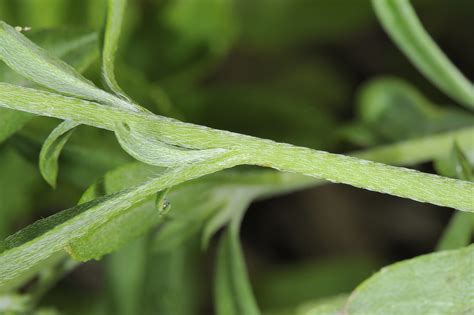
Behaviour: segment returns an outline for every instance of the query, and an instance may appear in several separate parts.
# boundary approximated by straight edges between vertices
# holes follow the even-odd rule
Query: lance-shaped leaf
[[[342,312],[347,315],[358,314],[384,314],[388,315],[411,314],[471,314],[474,297],[474,245],[457,250],[445,251],[421,256],[386,267],[364,282],[351,294]]]
[[[227,228],[220,241],[217,258],[217,267],[214,291],[214,299],[216,314],[221,315],[233,315],[246,314],[253,315],[260,314],[250,285],[239,239],[240,214],[237,214]]]
[[[96,32],[71,30],[47,30],[34,33],[30,35],[31,40],[38,44],[53,55],[63,60],[72,66],[79,72],[83,72],[99,55],[97,41],[97,37]],[[3,108],[0,108],[0,143],[22,128],[33,116],[31,114]],[[0,64],[0,75],[1,81],[12,83],[24,86],[33,85],[32,83],[19,75],[5,65]]]
[[[126,0],[108,0],[107,19],[104,35],[104,42],[102,54],[102,71],[105,82],[112,91],[118,95],[127,99],[128,98],[119,85],[116,80],[114,71],[115,67],[115,58],[121,32],[124,16],[124,12],[126,8],[127,2]]]
[[[22,34],[4,22],[0,20],[0,59],[4,61],[8,66],[21,75],[33,82],[64,94],[86,99],[101,102],[110,105],[135,110],[135,107],[131,105],[127,102],[104,91],[98,88],[91,82],[83,77],[73,68],[47,51],[36,45]]]
[[[44,179],[54,188],[56,187],[56,180],[58,172],[58,159],[61,151],[64,146],[72,134],[73,129],[80,124],[73,121],[65,121],[54,129],[45,141],[42,147],[40,154],[39,161],[39,165],[40,171]]]
[[[457,101],[469,108],[474,109],[474,89],[473,85],[451,62],[431,38],[423,27],[414,10],[410,4],[409,0],[372,0],[376,13],[386,32],[388,33],[398,46],[412,62],[429,80],[445,93]]]
[[[63,249],[67,248],[72,242],[85,237],[111,219],[124,213],[133,206],[143,201],[148,197],[159,191],[186,181],[226,168],[234,166],[236,162],[230,155],[215,160],[211,164],[203,163],[188,164],[174,169],[169,169],[157,177],[153,177],[139,184],[102,197],[58,213],[47,218],[40,220],[9,237],[0,246],[0,292],[10,290],[22,284],[38,272],[47,261],[63,255]]]

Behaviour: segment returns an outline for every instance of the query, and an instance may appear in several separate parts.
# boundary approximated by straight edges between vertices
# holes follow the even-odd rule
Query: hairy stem
[[[236,164],[253,164],[324,179],[415,200],[472,212],[474,211],[474,184],[466,181],[461,181],[373,162],[356,158],[309,149],[219,130],[182,122],[144,112],[142,113],[62,96],[56,94],[24,88],[2,83],[0,87],[0,106],[63,119],[69,119],[82,123],[110,130],[114,130],[117,123],[125,122],[133,128],[135,126],[146,132],[147,136],[172,145],[192,149],[206,149],[219,148],[226,149],[238,157]]]

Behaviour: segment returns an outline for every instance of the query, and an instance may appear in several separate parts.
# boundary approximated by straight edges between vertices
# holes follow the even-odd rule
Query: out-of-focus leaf
[[[193,1],[174,1],[169,3],[164,13],[164,19],[166,23],[175,33],[183,39],[182,47],[183,51],[176,53],[182,53],[189,49],[203,44],[207,46],[213,55],[221,55],[229,50],[235,39],[238,31],[237,26],[238,26],[234,9],[234,0],[197,0]]]
[[[80,124],[70,121],[65,121],[57,126],[53,131],[48,137],[44,143],[41,150],[39,160],[39,168],[42,175],[45,180],[54,188],[56,187],[56,182],[58,170],[58,159],[61,151],[71,135],[74,128]]]
[[[354,314],[378,314],[382,313],[387,315],[398,314],[462,314],[469,313],[472,309],[472,302],[474,298],[474,245],[462,249],[440,252],[421,256],[386,267],[364,282],[351,294],[342,312],[349,315]]]
[[[214,195],[218,205],[221,205],[217,213],[210,218],[204,227],[202,238],[202,244],[204,248],[206,248],[211,238],[216,232],[227,224],[236,216],[241,216],[248,207],[251,201],[258,196],[262,192],[257,188],[251,188],[239,187],[230,187],[226,189],[215,189]],[[217,201],[217,200],[221,199],[221,202]]]
[[[4,108],[0,108],[0,143],[2,142],[22,128],[34,115],[27,113]]]
[[[68,1],[58,0],[17,0],[17,7],[19,18],[19,22],[26,23],[25,25],[35,28],[46,28],[57,27],[63,25],[67,16]]]
[[[141,310],[142,309],[144,285],[146,278],[147,248],[146,238],[141,238],[132,242],[106,259],[106,264],[107,268],[106,270],[108,290],[112,303],[110,313],[120,315],[130,315],[143,314]]]
[[[442,236],[436,248],[437,251],[456,249],[466,246],[470,244],[472,239],[472,235],[474,235],[474,216],[472,213],[460,212],[456,211],[453,215],[448,225],[444,231]]]
[[[96,29],[103,27],[103,22],[105,19],[107,8],[107,0],[86,0],[80,4],[85,5],[82,3],[87,2],[87,15],[88,25],[90,25]]]
[[[242,27],[242,41],[253,48],[264,50],[289,48],[305,44],[309,41],[320,43],[337,42],[345,39],[355,32],[362,30],[373,21],[372,16],[372,11],[368,2],[363,0],[355,0],[351,1],[339,0],[326,1],[296,0],[287,1],[281,0],[259,0],[258,2],[250,0],[240,0],[235,3],[239,9],[240,20]]]
[[[240,222],[242,214],[236,213],[221,239],[218,250],[214,292],[214,302],[216,314],[221,315],[236,315],[243,314],[256,315],[260,313],[251,288],[239,239],[239,234]]]
[[[203,297],[203,292],[201,284],[206,280],[201,270],[201,253],[198,239],[190,239],[167,251],[156,252],[148,251],[149,257],[148,256],[145,284],[143,289],[142,306],[141,314],[182,315],[194,315],[199,307],[199,304]]]
[[[294,308],[309,300],[319,299],[348,292],[352,290],[365,279],[371,275],[373,271],[380,267],[379,263],[375,260],[369,257],[336,257],[323,261],[311,261],[286,266],[265,268],[260,274],[256,281],[255,293],[262,309],[267,310]]]
[[[12,27],[0,20],[0,58],[12,69],[26,78],[31,80],[36,83],[61,93],[91,100],[99,101],[109,105],[132,109],[135,108],[128,103],[98,88],[79,74],[76,70],[58,58],[36,45],[23,35]]]
[[[363,125],[371,131],[380,141],[398,141],[412,138],[474,125],[474,116],[470,113],[455,109],[438,107],[429,101],[418,91],[412,86],[401,79],[386,77],[376,79],[371,81],[362,87],[359,93],[358,104],[358,113]]]
[[[420,71],[434,84],[445,93],[467,107],[473,109],[474,107],[474,86],[451,62],[431,38],[423,27],[414,10],[410,4],[409,0],[372,0],[376,13],[385,30],[397,45]]]
[[[252,200],[291,191],[299,187],[305,187],[305,181],[296,181],[292,184],[286,181],[286,175],[278,172],[260,170],[245,172],[226,171],[208,176],[192,183],[192,185],[180,185],[168,195],[173,205],[173,212],[168,221],[164,223],[154,241],[153,247],[159,251],[169,250],[188,239],[201,233],[201,246],[205,248],[213,235],[221,228],[230,222],[234,216],[243,214]]]

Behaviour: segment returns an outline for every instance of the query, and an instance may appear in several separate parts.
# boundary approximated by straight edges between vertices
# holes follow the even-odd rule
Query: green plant
[[[349,296],[301,308],[303,314],[331,314],[343,309],[346,314],[461,313],[472,309],[474,247],[468,245],[473,229],[474,193],[471,163],[465,153],[474,151],[474,129],[471,116],[453,132],[450,124],[458,118],[457,113],[442,116],[433,127],[443,129],[422,133],[415,128],[404,141],[342,155],[309,149],[187,123],[154,114],[136,103],[118,85],[114,70],[115,58],[126,4],[124,0],[109,0],[101,59],[103,78],[111,93],[101,89],[79,74],[97,55],[97,51],[83,43],[98,41],[93,35],[83,37],[82,53],[73,55],[73,60],[68,60],[67,53],[53,54],[35,44],[8,24],[0,21],[0,60],[23,78],[0,84],[0,140],[5,140],[19,130],[34,115],[64,119],[50,134],[41,147],[39,166],[43,178],[55,188],[58,174],[58,159],[68,140],[79,125],[87,125],[113,132],[123,150],[140,162],[129,162],[126,156],[118,163],[123,165],[106,173],[102,180],[92,185],[83,195],[78,205],[40,220],[6,238],[0,248],[0,306],[4,311],[33,312],[41,296],[66,272],[82,261],[100,258],[147,234],[152,236],[152,249],[158,252],[171,251],[200,235],[202,247],[206,247],[211,237],[221,228],[225,229],[219,244],[215,285],[215,304],[217,314],[258,314],[259,310],[249,283],[238,235],[241,221],[247,207],[253,200],[297,190],[330,181],[459,210],[438,247],[453,250],[423,256],[388,267],[367,280]],[[424,75],[449,96],[471,110],[474,106],[474,89],[431,40],[422,27],[408,1],[373,0],[376,12],[387,32]],[[369,99],[363,112],[365,124],[351,126],[363,134],[364,128],[374,127],[373,122],[391,118],[382,117],[382,97],[404,95],[410,100],[408,110],[419,113],[429,122],[440,117],[440,113],[407,86],[392,78],[369,87],[361,97]],[[401,167],[437,159],[441,176],[421,172]],[[100,164],[100,154],[89,149],[84,155],[75,155],[77,159],[90,159],[92,164]],[[238,165],[255,165],[279,170],[226,170]],[[20,294],[17,290],[37,276],[37,282],[27,294]],[[139,306],[125,300],[123,308],[133,315]],[[385,124],[379,136],[394,137],[390,124]],[[131,293],[136,283],[130,278],[129,283],[115,285]],[[219,41],[212,53],[219,55],[229,44]],[[140,278],[140,267],[129,269],[130,277]],[[385,309],[390,303],[397,303],[391,309]],[[140,244],[131,249],[140,252]],[[452,290],[444,290],[448,282]],[[433,306],[433,299],[441,302]],[[368,139],[376,144],[379,139]],[[179,24],[180,10],[176,14]]]

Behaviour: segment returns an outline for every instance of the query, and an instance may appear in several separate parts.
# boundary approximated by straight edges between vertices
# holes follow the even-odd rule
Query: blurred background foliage
[[[474,125],[474,118],[455,106],[419,74],[381,30],[368,0],[129,0],[119,53],[118,82],[138,102],[156,113],[195,123],[333,152],[343,152]],[[384,264],[432,251],[450,214],[448,210],[343,186],[328,185],[251,204],[243,223],[241,236],[251,279],[258,303],[266,313],[282,314],[307,301],[348,292]],[[211,242],[209,250],[202,252],[198,239],[191,239],[168,251],[150,252],[146,250],[150,240],[144,237],[100,261],[85,263],[67,277],[45,298],[44,305],[54,305],[65,314],[208,314],[212,312],[211,292],[216,242]],[[0,145],[0,235],[1,239],[37,219],[74,205],[84,190],[107,171],[131,160],[120,148],[110,133],[82,126],[66,147],[62,156],[58,188],[54,191],[41,179],[37,167],[39,151],[42,143],[58,121],[26,115],[17,119],[26,127]],[[27,36],[74,66],[100,85],[99,46],[106,5],[104,0],[0,0],[0,18],[10,24],[32,27]],[[474,77],[472,26],[473,0],[418,0],[413,3],[425,26],[447,54],[469,78]],[[0,64],[0,81],[29,84]],[[434,172],[432,164],[418,166],[426,172]]]

